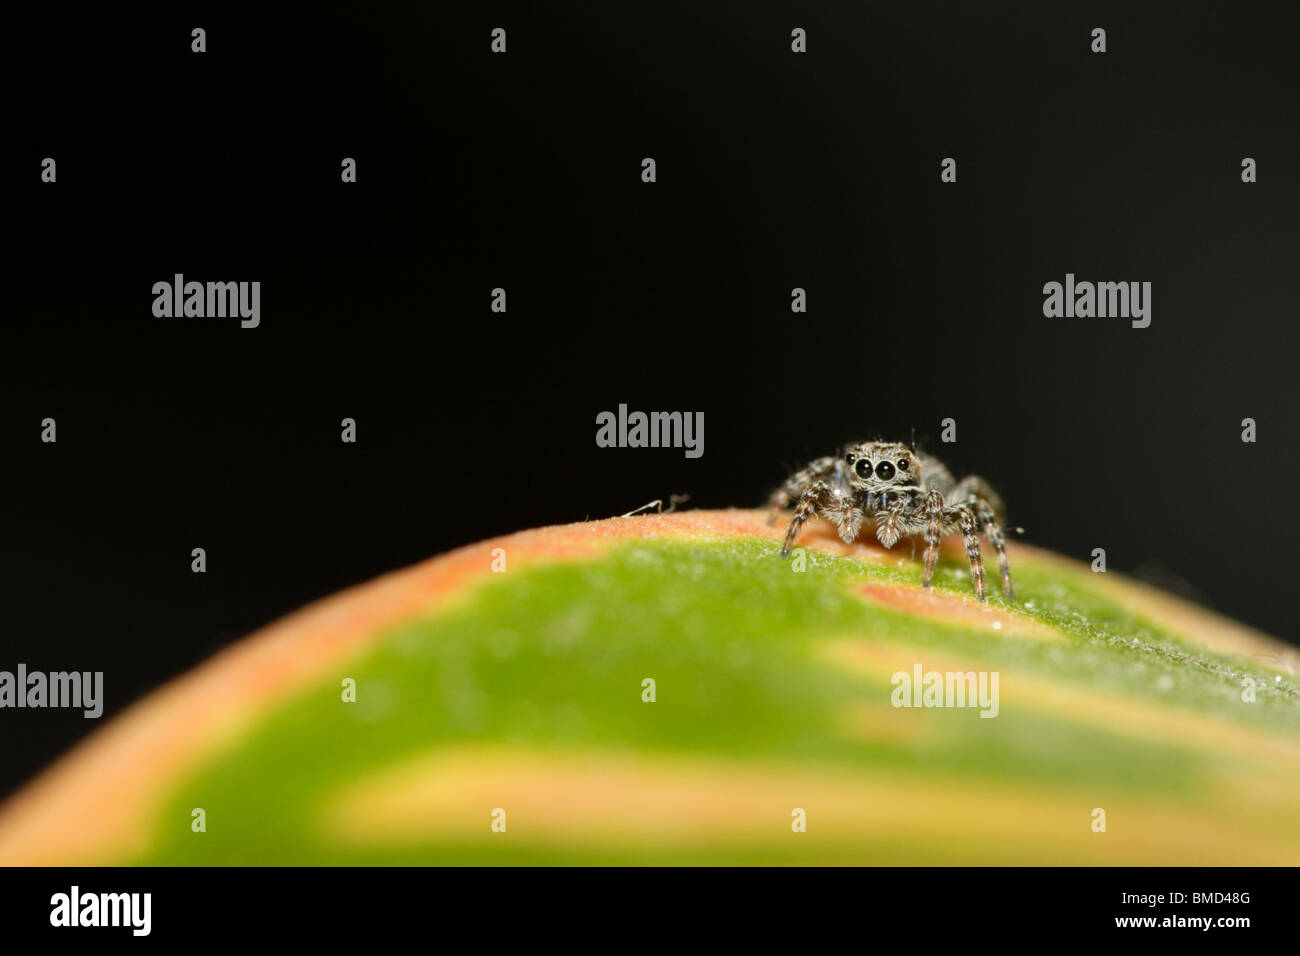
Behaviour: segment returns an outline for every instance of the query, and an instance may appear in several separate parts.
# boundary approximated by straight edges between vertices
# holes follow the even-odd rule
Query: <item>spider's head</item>
[[[879,492],[921,485],[921,463],[916,453],[906,445],[888,442],[862,442],[846,448],[843,457],[853,487],[857,490]]]

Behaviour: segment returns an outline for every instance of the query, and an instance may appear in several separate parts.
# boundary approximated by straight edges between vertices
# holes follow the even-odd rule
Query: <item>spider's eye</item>
[[[876,468],[876,475],[882,480],[889,480],[894,476],[895,472],[894,466],[889,461],[881,461]]]
[[[899,470],[906,471],[909,467],[909,460],[905,458],[898,460],[897,467],[898,465]]]
[[[872,472],[872,467],[871,462],[864,458],[857,461],[855,469],[858,475],[863,478],[871,477]]]
[[[855,460],[855,456],[852,452],[845,455],[845,460],[848,464],[852,464]]]

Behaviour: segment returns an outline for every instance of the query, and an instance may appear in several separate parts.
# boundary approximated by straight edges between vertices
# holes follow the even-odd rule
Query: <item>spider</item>
[[[780,510],[794,503],[796,507],[780,553],[787,559],[803,524],[818,514],[834,523],[845,543],[858,539],[864,523],[870,521],[881,544],[890,549],[902,536],[925,536],[923,587],[930,588],[942,534],[959,531],[963,534],[976,596],[980,602],[986,601],[983,563],[977,534],[982,530],[997,553],[1003,588],[1008,600],[1014,597],[1000,521],[1006,513],[1001,499],[981,477],[971,475],[958,482],[941,462],[901,443],[874,441],[848,445],[840,456],[819,458],[798,472],[771,495],[769,527],[775,524]]]

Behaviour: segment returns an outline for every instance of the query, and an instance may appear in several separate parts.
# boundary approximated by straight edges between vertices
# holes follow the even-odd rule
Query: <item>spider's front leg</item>
[[[787,558],[803,524],[815,515],[834,506],[835,502],[828,485],[823,481],[817,480],[807,487],[802,494],[796,507],[780,553],[782,558]]]
[[[832,457],[824,457],[816,460],[790,477],[784,484],[773,492],[769,498],[770,511],[767,523],[769,527],[774,526],[781,510],[791,503],[799,500],[815,481],[828,479],[833,473],[838,459]]]
[[[931,490],[926,498],[923,507],[926,522],[924,534],[925,546],[923,558],[923,574],[922,587],[928,589],[931,585],[935,566],[937,562],[939,546],[942,533],[944,513],[944,497],[938,490]]]
[[[986,601],[982,556],[978,540],[978,525],[974,513],[968,505],[945,506],[943,494],[933,489],[925,500],[924,509],[926,518],[923,587],[930,588],[938,555],[940,541],[944,530],[960,530],[963,536],[971,568],[972,579],[977,598],[981,602]]]

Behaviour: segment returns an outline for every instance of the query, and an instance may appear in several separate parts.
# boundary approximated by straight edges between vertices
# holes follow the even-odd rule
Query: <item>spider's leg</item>
[[[954,486],[947,496],[950,501],[968,501],[973,498],[982,499],[999,519],[1005,519],[1005,507],[1001,498],[983,478],[977,475],[971,475],[964,478]]]
[[[767,523],[769,527],[775,526],[780,510],[801,499],[804,493],[815,480],[828,478],[834,470],[838,459],[831,457],[823,457],[813,462],[793,475],[781,486],[770,495],[768,502],[770,511]]]
[[[1004,538],[993,508],[985,499],[978,498],[972,503],[983,526],[984,532],[997,553],[1003,589],[1008,600],[1014,600],[1014,596]]]
[[[784,540],[780,554],[782,558],[787,558],[803,524],[829,504],[831,500],[830,489],[824,481],[818,480],[812,483],[802,494],[795,509],[793,517]]]
[[[949,514],[953,514],[957,519],[964,541],[971,568],[972,579],[977,598],[981,603],[986,601],[983,563],[978,538],[978,526],[974,513],[969,505],[961,504],[950,510]]]
[[[922,587],[930,588],[937,559],[942,530],[944,503],[943,495],[938,490],[931,490],[925,501],[926,524],[925,529],[925,547],[923,559],[924,565]]]

